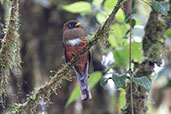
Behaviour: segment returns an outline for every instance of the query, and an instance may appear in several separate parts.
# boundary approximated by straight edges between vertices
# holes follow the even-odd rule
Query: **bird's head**
[[[64,31],[68,29],[70,29],[79,28],[81,24],[82,23],[75,21],[77,20],[69,20],[71,21],[67,21],[64,25],[63,30],[64,28]]]

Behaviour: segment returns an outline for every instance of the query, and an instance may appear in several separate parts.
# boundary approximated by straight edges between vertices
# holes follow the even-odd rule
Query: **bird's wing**
[[[67,58],[66,53],[66,46],[65,48],[64,43],[62,43],[64,51],[65,61],[67,64],[69,62],[69,58]]]
[[[91,59],[91,55],[89,51],[88,53],[88,57],[87,62],[85,66],[84,74],[88,75],[89,78],[88,70],[90,66]]]

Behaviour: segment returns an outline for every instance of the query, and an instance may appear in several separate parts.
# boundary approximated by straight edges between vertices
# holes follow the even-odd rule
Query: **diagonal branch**
[[[105,22],[103,26],[98,29],[92,41],[89,42],[86,46],[80,53],[79,55],[75,57],[69,62],[56,72],[56,74],[52,77],[50,81],[41,87],[37,90],[36,90],[27,98],[25,103],[21,104],[15,104],[14,108],[11,110],[15,113],[17,113],[23,111],[27,108],[32,108],[37,106],[35,106],[41,98],[46,98],[50,96],[51,94],[52,86],[53,88],[54,86],[55,92],[57,88],[59,88],[62,82],[62,80],[66,80],[70,79],[71,81],[72,77],[66,76],[71,68],[80,58],[82,56],[93,46],[96,45],[99,40],[106,39],[108,38],[108,35],[111,27],[115,20],[115,16],[117,12],[121,6],[121,5],[124,0],[118,0],[118,2],[112,12],[108,18]]]

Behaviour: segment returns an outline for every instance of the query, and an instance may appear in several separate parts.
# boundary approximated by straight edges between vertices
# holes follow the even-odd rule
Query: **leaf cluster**
[[[104,86],[109,82],[107,81],[111,79],[112,81],[113,79],[113,81],[115,84],[117,88],[121,88],[125,89],[126,87],[126,80],[132,81],[134,83],[139,86],[143,86],[147,91],[150,91],[151,89],[151,84],[149,80],[146,76],[138,77],[132,77],[128,76],[125,74],[120,75],[115,73],[111,73],[112,75],[112,77],[106,78],[102,78],[100,81],[101,86],[105,87]]]

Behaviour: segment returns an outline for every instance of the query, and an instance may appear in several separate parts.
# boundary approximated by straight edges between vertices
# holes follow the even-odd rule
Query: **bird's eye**
[[[70,28],[72,28],[72,25],[70,24],[67,26]]]

